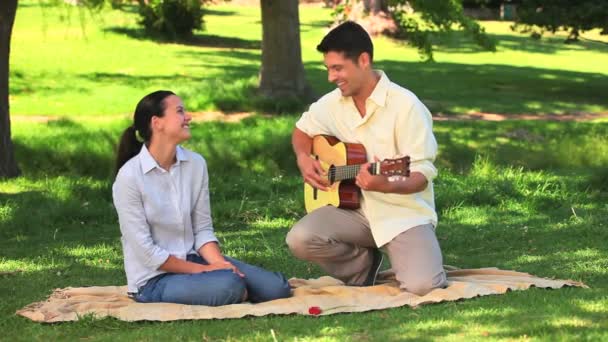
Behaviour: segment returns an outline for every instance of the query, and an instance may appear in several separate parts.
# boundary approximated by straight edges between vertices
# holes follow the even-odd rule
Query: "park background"
[[[416,48],[388,37],[375,37],[375,63],[393,81],[415,92],[436,116],[434,130],[441,150],[436,161],[440,173],[434,184],[440,221],[437,232],[447,264],[465,268],[493,266],[548,277],[584,281],[590,289],[531,290],[421,307],[319,317],[279,316],[225,320],[127,323],[112,319],[97,320],[87,316],[75,323],[43,325],[15,316],[15,311],[32,302],[43,300],[54,288],[100,285],[125,285],[119,231],[111,197],[114,155],[120,133],[129,123],[135,105],[142,96],[157,89],[172,89],[184,99],[187,109],[194,114],[193,138],[184,145],[208,159],[214,225],[225,254],[297,277],[316,277],[323,274],[316,266],[292,258],[283,240],[290,226],[304,214],[301,182],[290,145],[290,133],[302,109],[301,103],[262,100],[256,94],[261,64],[262,26],[259,3],[244,2],[205,4],[204,25],[189,41],[176,42],[147,38],[139,27],[135,6],[93,12],[62,4],[20,0],[14,25],[10,59],[10,115],[15,157],[22,173],[19,178],[0,180],[0,329],[4,332],[0,340],[274,340],[460,340],[464,339],[519,340],[606,340],[608,336],[608,232],[608,119],[608,39],[595,30],[583,33],[579,42],[564,45],[565,32],[547,33],[539,40],[511,30],[509,21],[488,20],[479,22],[497,42],[495,53],[479,47],[457,30],[443,34],[433,44],[435,62],[427,62]],[[332,10],[314,2],[300,5],[299,12],[302,59],[306,77],[316,96],[331,90],[321,56],[314,49],[332,22]]]

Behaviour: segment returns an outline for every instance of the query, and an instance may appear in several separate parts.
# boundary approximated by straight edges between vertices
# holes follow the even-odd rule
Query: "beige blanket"
[[[463,299],[494,294],[502,294],[509,290],[524,290],[533,287],[557,289],[566,286],[587,287],[583,283],[570,280],[556,280],[536,277],[526,273],[500,270],[495,268],[484,268],[480,269],[453,269],[448,271],[448,287],[444,289],[436,289],[424,296],[420,296],[402,291],[398,288],[393,272],[387,271],[380,274],[381,285],[369,287],[356,287],[346,286],[340,281],[330,277],[306,280],[293,278],[289,280],[293,288],[293,297],[257,304],[245,303],[215,307],[160,303],[137,303],[126,296],[126,286],[87,287],[56,289],[46,301],[30,304],[16,313],[35,321],[47,323],[76,320],[85,315],[93,315],[99,318],[109,316],[126,321],[165,321],[191,319],[211,319],[240,318],[246,316],[262,316],[270,314],[326,315],[345,312],[359,312],[397,307],[407,305],[413,307],[424,304]]]

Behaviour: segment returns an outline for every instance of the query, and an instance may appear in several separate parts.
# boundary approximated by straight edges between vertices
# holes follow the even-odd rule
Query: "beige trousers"
[[[328,206],[316,210],[307,215],[294,225],[286,237],[286,241],[293,254],[298,258],[316,263],[330,275],[343,281],[349,285],[361,285],[365,280],[371,268],[373,256],[373,249],[378,248],[373,240],[368,221],[360,210],[346,210]],[[420,295],[424,295],[434,288],[443,287],[446,283],[446,276],[443,268],[441,251],[432,225],[428,224],[411,228],[397,236],[383,247],[391,262],[391,266],[402,289]]]

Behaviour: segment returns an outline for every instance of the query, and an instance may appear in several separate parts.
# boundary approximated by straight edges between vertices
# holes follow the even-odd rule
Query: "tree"
[[[306,79],[301,54],[300,31],[298,0],[261,0],[262,24],[263,33],[262,46],[262,60],[260,74],[260,83],[259,90],[262,96],[278,99],[300,99],[306,101],[312,97],[312,90]]]
[[[262,65],[260,73],[260,93],[267,97],[277,99],[285,98],[306,101],[312,98],[312,90],[306,79],[301,54],[298,0],[261,0],[263,33],[262,54]],[[10,42],[18,0],[0,0],[0,178],[18,176],[20,172],[15,160],[10,128],[9,103],[9,70]],[[78,2],[90,9],[102,9],[105,0],[82,0]],[[118,6],[122,4],[123,0],[110,0],[111,5]]]
[[[433,60],[433,38],[440,32],[450,31],[454,26],[458,26],[466,33],[480,46],[491,51],[495,51],[495,42],[485,34],[485,29],[474,20],[465,15],[462,5],[462,0],[343,0],[334,11],[337,21],[352,20],[360,22],[372,34],[387,33],[396,37],[407,40],[410,45],[418,48],[422,56],[429,60]]]
[[[16,13],[18,0],[2,0],[0,3],[0,178],[7,178],[19,176],[20,171],[14,157],[14,151],[11,136],[10,116],[9,107],[9,67],[10,45],[12,30]]]
[[[375,15],[381,12],[387,12],[389,11],[388,6],[388,0],[363,0],[363,1],[365,12]]]
[[[570,31],[566,42],[577,41],[580,34],[582,32],[597,28],[602,30],[601,34],[608,34],[608,0],[583,0],[579,1],[561,0],[527,0],[521,2],[517,8],[517,23],[514,29],[526,32],[532,32],[533,36],[540,37],[545,29],[553,33],[561,29]]]
[[[138,0],[139,8],[139,13],[141,18],[140,23],[144,28],[147,34],[154,36],[158,36],[174,40],[191,38],[193,34],[193,29],[202,29],[203,22],[202,19],[203,13],[202,4],[207,0]],[[113,6],[121,5],[118,0],[114,0]],[[124,2],[127,0],[119,0]]]
[[[16,177],[20,174],[20,170],[16,162],[11,135],[10,110],[9,97],[9,73],[10,45],[12,33],[18,2],[18,0],[0,0],[0,178],[9,178]],[[87,8],[100,8],[105,0],[80,0]]]

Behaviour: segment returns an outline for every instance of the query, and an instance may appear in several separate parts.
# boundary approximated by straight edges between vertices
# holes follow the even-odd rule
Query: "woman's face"
[[[190,115],[186,113],[182,100],[177,95],[170,95],[164,99],[165,109],[163,117],[154,117],[156,122],[157,132],[154,134],[158,134],[175,143],[180,143],[190,138],[191,136],[189,123],[192,119]]]

